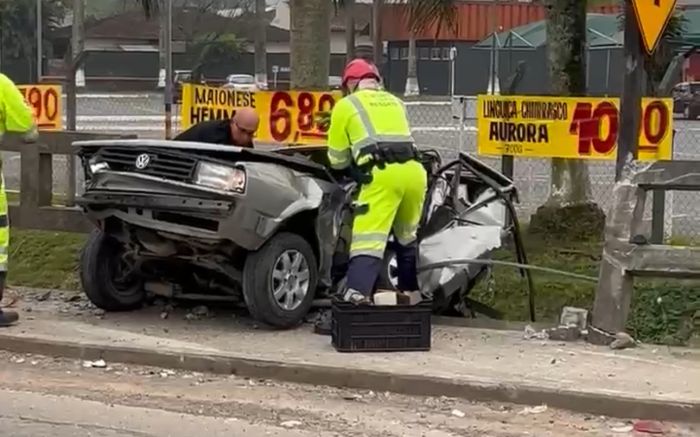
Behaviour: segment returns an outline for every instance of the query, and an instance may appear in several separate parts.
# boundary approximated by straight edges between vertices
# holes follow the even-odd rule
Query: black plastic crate
[[[432,301],[423,301],[416,305],[376,306],[358,305],[333,299],[332,306],[332,344],[338,352],[378,352],[401,351],[428,351],[431,347],[431,323]]]

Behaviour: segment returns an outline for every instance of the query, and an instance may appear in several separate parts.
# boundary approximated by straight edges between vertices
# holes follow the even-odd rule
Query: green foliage
[[[0,4],[0,28],[2,32],[2,51],[4,57],[17,58],[24,58],[31,60],[36,59],[36,0],[2,0]],[[61,0],[42,0],[43,34],[47,35],[50,31],[59,26],[66,13],[66,8]]]
[[[188,52],[193,55],[194,60],[192,69],[193,79],[198,81],[204,70],[210,67],[221,65],[229,65],[238,59],[240,55],[244,50],[245,41],[240,40],[233,34],[225,34],[209,33],[196,36],[194,41],[188,48]]]
[[[645,53],[645,57],[644,64],[650,91],[655,92],[674,56],[676,47],[683,37],[687,23],[687,19],[683,15],[681,11],[675,10],[670,18],[655,52],[650,55]],[[624,11],[624,0],[589,0],[589,5],[611,5],[620,4],[621,11],[618,15],[618,19],[619,23],[618,28],[622,32],[624,29],[626,15]]]
[[[635,296],[628,325],[631,333],[635,336],[649,342],[673,345],[685,345],[689,343],[694,335],[700,335],[700,292],[697,282],[667,281],[646,281],[635,287]]]
[[[457,0],[408,0],[408,22],[409,26],[415,33],[419,33],[436,24],[436,37],[443,25],[451,29],[455,29],[457,22]]]
[[[61,232],[35,231],[12,229],[11,233],[8,282],[12,285],[47,288],[55,288],[75,290],[79,288],[79,284],[77,274],[80,251],[86,239],[85,235]]]
[[[674,345],[692,344],[694,338],[700,337],[700,288],[698,282],[686,282],[675,280],[652,280],[637,278],[635,282],[635,291],[628,323],[628,331],[634,336],[644,342]],[[597,278],[602,249],[601,241],[575,242],[551,239],[532,234],[528,228],[525,234],[525,245],[530,264]],[[538,272],[533,272],[536,294],[536,310],[538,321],[556,323],[563,307],[570,306],[592,309],[597,284],[568,277]],[[502,312],[508,320],[528,321],[527,284],[516,269],[497,266],[492,269],[492,280],[487,280],[476,286],[472,293],[472,298],[491,306]],[[494,254],[494,258],[513,261],[512,250],[500,249]]]

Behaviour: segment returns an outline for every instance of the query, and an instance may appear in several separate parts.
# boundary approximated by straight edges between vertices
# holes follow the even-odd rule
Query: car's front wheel
[[[315,254],[307,241],[296,234],[282,232],[273,237],[257,251],[248,255],[243,272],[243,292],[245,301],[249,311],[254,318],[275,328],[290,328],[300,324],[312,305],[317,285],[318,269]]]
[[[118,241],[98,230],[91,233],[81,254],[80,277],[83,290],[90,301],[98,307],[106,311],[127,311],[139,308],[143,303],[145,296],[142,279],[127,258],[123,247]]]

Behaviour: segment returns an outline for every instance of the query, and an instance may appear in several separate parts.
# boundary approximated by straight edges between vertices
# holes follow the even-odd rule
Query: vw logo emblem
[[[151,157],[147,154],[141,154],[139,155],[138,155],[135,161],[135,167],[140,170],[142,170],[146,168],[149,165]]]

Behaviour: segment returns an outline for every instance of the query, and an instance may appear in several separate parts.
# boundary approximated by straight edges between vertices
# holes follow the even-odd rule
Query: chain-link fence
[[[81,94],[78,100],[77,130],[95,132],[106,132],[137,135],[141,138],[164,138],[163,96],[157,93]],[[467,97],[466,121],[460,126],[459,119],[454,116],[457,112],[450,101],[414,100],[406,102],[415,140],[420,148],[433,148],[439,151],[445,160],[455,157],[458,152],[477,154],[477,130],[476,126],[475,97]],[[514,162],[514,179],[520,195],[519,213],[523,222],[528,222],[532,214],[548,199],[551,182],[551,168],[549,159],[516,158]],[[667,192],[665,201],[664,222],[664,235],[667,240],[673,239],[678,243],[688,243],[700,239],[700,206],[696,193],[676,192]],[[611,205],[615,170],[614,161],[588,161],[592,197],[606,212]],[[676,119],[674,123],[674,159],[700,160],[700,122]],[[4,161],[4,171],[8,189],[19,189],[19,155],[7,154]],[[56,156],[54,163],[54,187],[56,194],[66,193],[67,181],[65,157]],[[480,156],[483,161],[497,169],[501,169],[501,158]],[[174,132],[179,132],[179,107],[174,106]],[[648,201],[646,217],[650,226],[652,217],[652,202]]]

